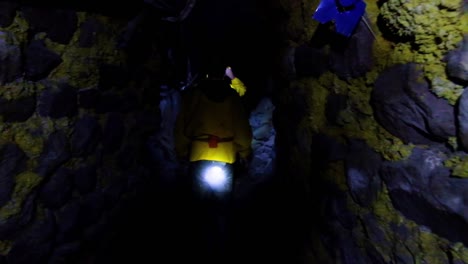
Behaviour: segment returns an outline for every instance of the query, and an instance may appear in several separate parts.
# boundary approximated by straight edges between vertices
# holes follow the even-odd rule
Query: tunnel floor
[[[182,263],[192,262],[213,263],[265,263],[269,262],[294,264],[301,263],[301,253],[304,246],[302,238],[303,234],[293,206],[289,204],[283,187],[279,184],[271,182],[254,185],[244,184],[250,191],[235,195],[232,210],[228,250],[223,256],[203,255],[201,248],[205,247],[206,243],[194,235],[191,220],[193,216],[199,213],[189,206],[178,189],[173,189],[162,186],[155,188],[148,187],[148,191],[127,205],[123,212],[123,216],[115,222],[112,235],[108,242],[100,246],[97,251],[88,252],[85,259],[80,259],[78,263],[94,264],[101,263]]]

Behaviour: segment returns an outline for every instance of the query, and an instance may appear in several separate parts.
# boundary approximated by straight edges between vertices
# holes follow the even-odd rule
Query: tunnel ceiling
[[[150,36],[162,29],[166,31],[161,38],[174,38],[174,33],[181,39],[167,45],[177,45],[178,52],[200,62],[202,64],[210,61],[209,57],[225,57],[224,61],[234,68],[235,74],[239,77],[254,91],[261,96],[261,90],[267,89],[268,78],[275,73],[274,65],[275,57],[279,55],[278,49],[281,45],[281,34],[278,33],[280,20],[272,11],[273,1],[267,3],[253,0],[233,0],[217,1],[213,0],[195,1],[195,5],[188,16],[181,23],[162,22],[160,18],[170,16],[177,16],[186,5],[187,0],[162,0],[116,1],[111,3],[107,1],[75,0],[66,1],[46,0],[39,1],[27,0],[16,0],[0,1],[0,5],[11,4],[16,4],[20,7],[30,7],[60,9],[70,9],[74,11],[96,13],[113,17],[121,18],[130,22],[143,12],[150,12],[149,18],[139,27],[144,27],[147,35],[142,37],[137,41],[152,41]],[[171,35],[166,36],[168,27]],[[168,7],[159,9],[158,5]],[[186,65],[179,65],[181,69]],[[184,64],[183,60],[178,64]]]
[[[224,55],[237,67],[237,73],[248,79],[256,79],[270,72],[275,50],[280,44],[276,19],[271,12],[271,3],[264,3],[260,1],[246,0],[226,0],[222,1],[207,0],[203,1],[194,1],[195,5],[190,14],[185,20],[180,33],[185,43],[185,48],[201,57]],[[40,1],[26,0],[11,0],[3,2],[17,3],[21,5],[70,9],[88,12],[94,12],[115,17],[121,17],[129,20],[135,17],[143,10],[152,7],[153,16],[174,16],[185,7],[187,0],[161,0],[134,1],[124,0],[110,2],[106,1],[78,0],[62,1],[44,0]],[[164,10],[156,7],[157,5],[170,7]]]
[[[267,53],[278,43],[273,43],[273,37],[274,26],[268,22],[270,14],[266,10],[268,6],[260,1],[244,0],[228,0],[222,1],[206,0],[204,1],[195,1],[195,6],[186,20],[186,28],[184,34],[190,34],[193,43],[205,53],[212,53],[216,52],[229,54],[233,58],[248,60],[250,65],[263,61],[268,60],[271,55]],[[105,15],[130,19],[135,17],[143,10],[153,6],[154,15],[174,15],[185,6],[186,0],[168,1],[143,0],[137,1],[124,0],[111,2],[100,0],[96,1],[88,0],[71,0],[67,1],[45,0],[38,1],[30,0],[2,0],[0,3],[15,3],[21,6],[30,6],[42,8],[72,9],[78,11],[99,13]],[[163,10],[156,8],[156,4],[146,4],[150,2],[157,2],[163,5],[171,5],[170,9]]]
[[[99,1],[85,0],[69,0],[65,1],[45,0],[38,1],[30,0],[2,0],[0,3],[10,3],[27,6],[40,7],[46,8],[71,9],[78,11],[99,13],[105,15],[123,17],[131,17],[137,14],[144,4],[143,1],[134,1],[126,0],[114,1],[111,3],[107,1],[97,0]]]

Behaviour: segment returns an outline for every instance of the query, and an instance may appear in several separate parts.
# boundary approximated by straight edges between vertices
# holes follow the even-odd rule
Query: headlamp
[[[202,171],[202,175],[203,181],[205,186],[214,191],[218,192],[222,192],[226,190],[227,188],[227,177],[226,173],[223,168],[217,165],[211,165],[204,169],[203,173]]]
[[[226,166],[226,163],[220,162],[208,162],[210,163],[205,163],[198,176],[198,185],[202,192],[212,192],[218,195],[222,195],[231,191],[232,187],[232,172],[229,166]]]

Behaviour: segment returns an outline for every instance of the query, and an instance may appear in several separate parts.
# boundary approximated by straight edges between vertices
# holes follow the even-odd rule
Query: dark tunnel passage
[[[280,170],[279,160],[274,158],[266,169],[274,170],[265,173],[264,179],[255,179],[263,176],[246,175],[236,180],[233,206],[227,230],[229,234],[228,253],[211,261],[209,255],[203,254],[205,234],[194,235],[193,224],[196,215],[201,213],[191,206],[186,190],[181,187],[179,168],[176,163],[156,154],[157,136],[168,132],[172,127],[159,127],[167,132],[157,131],[148,139],[144,164],[153,169],[150,178],[146,179],[146,186],[138,192],[136,199],[126,204],[118,220],[114,221],[109,243],[88,249],[75,263],[90,261],[94,263],[182,263],[188,261],[211,263],[263,263],[267,262],[294,263],[300,259],[304,246],[304,228],[296,210],[287,194],[292,193]],[[247,1],[198,1],[183,22],[177,23],[162,20],[168,10],[159,10],[150,4],[137,11],[130,19],[138,23],[131,33],[119,44],[127,50],[135,65],[145,60],[156,44],[157,51],[162,60],[162,76],[158,76],[156,83],[180,93],[181,86],[192,84],[190,78],[196,79],[212,63],[225,63],[220,65],[231,66],[235,73],[246,85],[248,90],[243,102],[251,116],[251,120],[256,118],[252,113],[261,102],[270,102],[268,115],[273,115],[273,90],[278,81],[274,76],[278,75],[278,53],[282,44],[278,24],[281,18],[272,16],[263,2]],[[273,136],[268,151],[270,156],[277,156]],[[178,1],[173,10],[182,10],[186,1]],[[166,104],[177,103],[161,96],[160,100],[169,100]],[[160,114],[173,114],[170,109]],[[165,105],[175,110],[178,106]],[[161,116],[162,120],[172,117]]]

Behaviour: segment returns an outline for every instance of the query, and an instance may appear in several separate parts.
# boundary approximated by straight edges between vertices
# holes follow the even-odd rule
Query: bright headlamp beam
[[[203,177],[204,182],[208,185],[213,189],[217,191],[222,191],[225,187],[227,181],[225,172],[221,167],[217,166],[211,166],[207,168],[206,168],[204,172]]]

